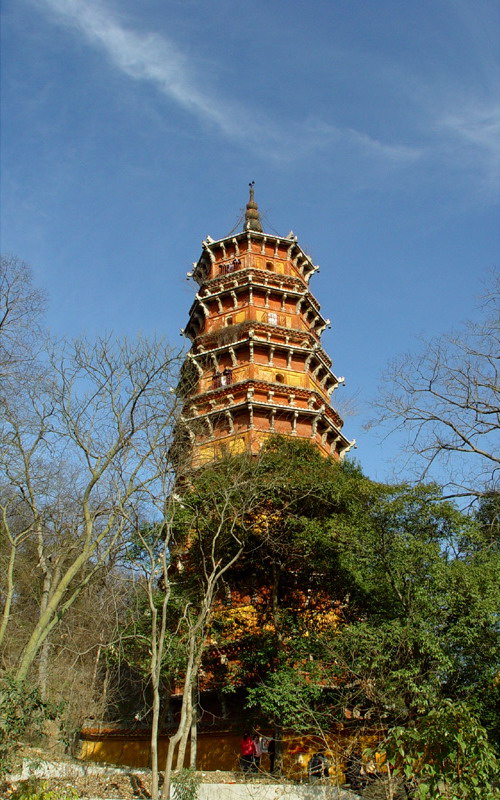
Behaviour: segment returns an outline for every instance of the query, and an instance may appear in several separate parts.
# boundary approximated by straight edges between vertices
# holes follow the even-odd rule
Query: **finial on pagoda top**
[[[259,232],[263,232],[258,206],[254,199],[254,189],[255,181],[249,182],[249,190],[250,194],[249,201],[246,206],[245,217],[244,230],[251,230]]]

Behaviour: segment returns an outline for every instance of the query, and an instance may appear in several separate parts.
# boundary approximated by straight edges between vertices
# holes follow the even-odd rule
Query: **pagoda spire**
[[[249,192],[250,194],[249,201],[246,206],[245,216],[244,231],[251,230],[259,232],[263,232],[258,206],[254,198],[254,188],[255,182],[253,181],[249,183]]]

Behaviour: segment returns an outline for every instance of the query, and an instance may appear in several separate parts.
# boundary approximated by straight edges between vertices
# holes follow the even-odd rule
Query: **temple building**
[[[192,342],[185,371],[190,377],[185,392],[187,400],[183,415],[183,423],[192,445],[192,465],[197,466],[219,457],[226,452],[258,451],[262,443],[273,433],[311,439],[325,456],[341,459],[353,444],[342,433],[343,420],[330,404],[330,395],[343,380],[331,372],[332,363],[321,344],[321,335],[331,322],[321,314],[319,303],[309,289],[309,279],[319,269],[300,246],[292,231],[285,238],[264,232],[254,194],[254,186],[250,183],[250,197],[246,207],[243,231],[214,241],[209,235],[204,241],[201,256],[189,275],[199,286],[184,333]]]

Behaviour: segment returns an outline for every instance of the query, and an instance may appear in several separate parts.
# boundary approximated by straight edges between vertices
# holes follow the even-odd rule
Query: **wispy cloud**
[[[412,161],[419,156],[416,149],[383,143],[363,132],[319,122],[315,123],[307,122],[284,128],[270,119],[265,119],[261,109],[257,115],[250,109],[234,101],[218,96],[216,90],[203,87],[194,66],[171,39],[156,33],[141,33],[126,27],[101,1],[97,3],[92,0],[42,0],[57,20],[72,27],[91,44],[101,48],[115,67],[133,79],[146,81],[155,86],[163,95],[206,123],[216,128],[227,138],[274,160],[288,161],[303,157],[312,151],[333,144],[354,148],[365,157],[396,163]]]
[[[428,165],[440,163],[455,172],[465,170],[476,176],[475,181],[490,190],[497,185],[499,173],[500,110],[491,104],[461,98],[452,89],[443,94],[444,87],[428,87],[420,93],[420,113],[426,129],[425,143],[415,130],[415,142],[410,145],[392,141],[383,141],[365,131],[339,125],[318,117],[311,117],[286,125],[273,118],[262,109],[253,109],[232,98],[222,95],[192,57],[187,57],[173,39],[163,34],[138,31],[107,7],[104,0],[42,0],[42,4],[57,21],[70,27],[91,45],[100,49],[117,69],[134,80],[144,81],[154,86],[163,96],[219,133],[227,140],[238,144],[255,154],[276,162],[289,162],[334,149],[339,159],[351,157],[368,165],[399,168],[420,161]]]
[[[454,152],[458,153],[466,166],[476,166],[486,177],[490,185],[497,186],[500,175],[500,105],[481,105],[465,101],[460,106],[459,110],[449,110],[443,113],[437,122],[437,127],[446,135],[450,147]]]
[[[97,4],[83,0],[44,0],[46,6],[61,20],[79,31],[91,44],[100,46],[114,65],[131,78],[147,81],[155,85],[161,92],[184,108],[217,125],[225,135],[236,136],[238,132],[231,115],[197,88],[195,80],[186,58],[173,41],[154,33],[140,33],[126,28],[115,19],[102,3]]]

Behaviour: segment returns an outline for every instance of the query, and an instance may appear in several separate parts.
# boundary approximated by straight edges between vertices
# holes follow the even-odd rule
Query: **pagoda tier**
[[[311,439],[324,454],[340,459],[352,445],[341,432],[343,421],[329,403],[330,394],[344,380],[331,373],[331,361],[321,346],[320,337],[330,322],[321,315],[319,304],[308,288],[309,279],[318,269],[300,247],[293,232],[285,238],[263,232],[252,188],[245,218],[245,231],[219,240],[205,239],[201,256],[189,274],[200,286],[190,310],[189,322],[183,332],[192,342],[185,369],[190,378],[184,381],[186,401],[182,419],[194,448],[192,464],[197,465],[221,456],[225,452],[258,451],[265,439],[276,433]]]

